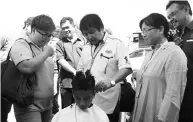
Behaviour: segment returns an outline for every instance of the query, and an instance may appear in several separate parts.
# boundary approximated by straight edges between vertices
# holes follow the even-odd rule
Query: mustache
[[[172,20],[171,20],[169,24],[172,26],[174,26],[174,24],[178,21],[174,19]]]
[[[61,33],[59,34],[65,35],[69,33],[71,33],[71,31],[69,30],[67,31],[61,31]]]

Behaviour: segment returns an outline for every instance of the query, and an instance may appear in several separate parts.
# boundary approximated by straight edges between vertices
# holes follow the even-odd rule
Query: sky
[[[54,21],[55,25],[59,25],[61,18],[65,16],[69,16],[73,18],[77,24],[78,24],[83,16],[90,13],[96,13],[101,17],[104,24],[105,28],[108,28],[112,30],[113,34],[121,38],[124,37],[129,36],[130,34],[139,30],[139,24],[140,20],[146,16],[151,13],[160,13],[166,16],[165,6],[169,0],[1,0],[0,3],[1,7],[0,8],[0,13],[1,17],[0,22],[0,36],[6,36],[10,38],[16,37],[20,33],[22,28],[24,25],[24,21],[29,17],[38,15],[43,14],[49,15]],[[193,0],[189,0],[191,6],[193,4]]]

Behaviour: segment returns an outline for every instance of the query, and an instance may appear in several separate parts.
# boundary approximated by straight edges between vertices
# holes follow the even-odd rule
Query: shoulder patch
[[[111,50],[107,50],[105,51],[107,54],[111,54],[113,52]]]
[[[115,37],[108,37],[109,39],[114,40],[121,42],[123,42],[121,40]]]

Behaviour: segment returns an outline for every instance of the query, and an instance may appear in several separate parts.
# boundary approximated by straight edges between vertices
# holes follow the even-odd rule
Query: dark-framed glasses
[[[154,29],[157,29],[155,28],[148,28],[150,29],[146,29],[142,30],[142,34],[146,34],[150,31]]]
[[[168,19],[170,19],[174,17],[180,10],[184,9],[184,7],[179,8],[177,11],[171,13],[168,17]]]
[[[45,39],[46,38],[51,38],[53,36],[52,33],[44,33],[37,29],[35,30],[43,36],[41,37]]]
[[[94,29],[91,29],[83,31],[83,35],[87,36],[88,34],[92,34],[96,32],[98,30]]]

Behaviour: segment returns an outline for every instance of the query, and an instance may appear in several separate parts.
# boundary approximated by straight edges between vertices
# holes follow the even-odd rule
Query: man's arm
[[[123,81],[127,76],[133,72],[131,66],[129,55],[129,54],[128,50],[129,51],[122,42],[120,42],[117,47],[116,58],[117,56],[118,62],[118,66],[119,70],[114,76],[112,79],[116,83]]]
[[[68,71],[73,73],[75,75],[76,74],[76,70],[64,59],[60,58],[62,59],[58,60],[58,62],[61,66],[62,68]]]
[[[131,65],[129,59],[128,55],[128,51],[125,47],[123,43],[119,43],[117,47],[117,50],[115,58],[118,60],[118,64],[117,65],[119,66],[117,66],[119,69],[113,76],[111,79],[105,79],[105,81],[100,81],[102,82],[97,83],[96,87],[96,91],[105,91],[110,88],[112,87],[111,81],[115,81],[113,82],[118,83],[124,80],[128,75],[132,73]],[[108,70],[107,72],[109,72]]]
[[[114,83],[118,83],[124,80],[128,75],[132,73],[132,69],[130,68],[123,68],[121,69],[116,73],[112,79],[114,81],[116,82]]]
[[[65,70],[73,73],[74,75],[76,72],[76,70],[65,60],[67,56],[64,45],[64,41],[63,43],[61,40],[57,42],[56,47],[56,59],[61,67]]]
[[[22,72],[30,74],[31,73],[35,72],[48,57],[52,55],[54,51],[53,51],[52,47],[48,46],[47,46],[43,52],[35,57],[27,60],[25,60],[17,64],[17,68]]]

